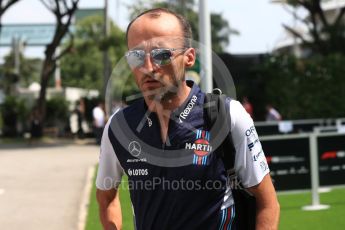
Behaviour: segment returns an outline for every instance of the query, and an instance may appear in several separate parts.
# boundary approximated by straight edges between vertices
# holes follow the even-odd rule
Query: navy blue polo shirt
[[[144,230],[165,229],[227,229],[233,217],[231,213],[233,209],[220,210],[225,201],[227,176],[222,160],[210,144],[210,133],[206,127],[203,110],[205,94],[201,91],[199,87],[191,82],[187,82],[191,89],[189,96],[179,108],[172,112],[169,123],[167,141],[163,144],[160,129],[160,124],[156,113],[149,111],[143,99],[138,101],[114,115],[111,119],[106,138],[118,161],[118,166],[128,177],[128,187],[135,217],[136,229]]]

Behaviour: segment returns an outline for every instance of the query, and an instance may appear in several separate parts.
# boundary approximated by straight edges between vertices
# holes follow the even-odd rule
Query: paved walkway
[[[99,147],[95,145],[58,143],[60,144],[46,144],[42,146],[28,146],[24,144],[17,146],[7,146],[5,149],[0,143],[0,229],[9,230],[25,229],[30,230],[76,230],[78,225],[78,216],[84,189],[87,178],[88,170],[98,162]]]

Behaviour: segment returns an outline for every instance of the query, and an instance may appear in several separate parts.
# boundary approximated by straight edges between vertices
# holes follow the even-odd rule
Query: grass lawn
[[[95,183],[94,181],[91,194],[88,213],[86,225],[85,229],[88,230],[101,230],[102,228],[99,218],[98,211],[98,205],[96,199],[96,188]],[[129,192],[121,189],[124,186],[120,186],[120,199],[122,212],[123,224],[123,230],[132,230],[134,229],[133,225],[133,221],[131,204],[130,199]],[[123,181],[127,180],[127,178],[123,178],[122,182]],[[95,177],[94,180],[95,182]]]
[[[300,207],[311,204],[311,196],[310,192],[307,193],[279,195],[279,200],[281,207],[280,229],[282,230],[286,229],[291,230],[299,229],[308,230],[337,230],[344,229],[345,223],[345,188],[338,188],[331,191],[332,192],[324,193],[320,193],[320,203],[330,205],[330,209],[318,211],[302,211]]]
[[[301,230],[299,229],[308,230],[339,230],[344,229],[345,223],[345,188],[338,188],[326,193],[321,193],[320,196],[321,203],[331,205],[330,209],[319,211],[302,211],[300,207],[311,204],[311,196],[310,192],[306,192],[297,194],[280,194],[278,197],[281,207],[280,230]],[[98,230],[102,229],[98,216],[98,208],[96,200],[96,188],[93,186],[90,202],[86,226],[86,230]],[[123,218],[123,230],[133,230],[132,212],[129,195],[128,191],[120,190],[120,196]]]

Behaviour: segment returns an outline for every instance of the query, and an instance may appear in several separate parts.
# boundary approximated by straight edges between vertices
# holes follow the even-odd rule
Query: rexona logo
[[[210,140],[210,133],[207,131],[201,130],[197,130],[196,137],[196,139],[194,143],[186,143],[185,148],[185,149],[190,150],[194,150],[193,163],[193,164],[198,165],[207,165],[208,155],[212,150],[212,147],[209,142]]]
[[[188,116],[190,112],[193,108],[197,100],[197,96],[193,95],[190,101],[186,107],[183,112],[180,113],[179,118],[180,123],[182,123]]]

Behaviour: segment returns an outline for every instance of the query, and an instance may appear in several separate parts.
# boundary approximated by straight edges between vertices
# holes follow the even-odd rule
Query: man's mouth
[[[148,79],[147,78],[144,82],[144,84],[151,84],[149,85],[154,84],[160,84],[160,81],[156,80],[152,78]]]

